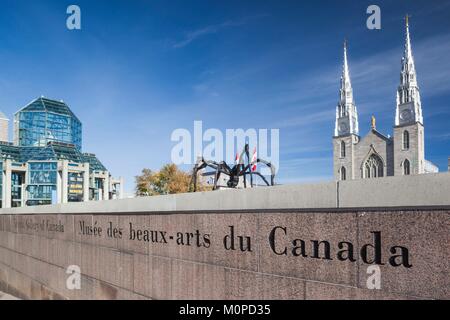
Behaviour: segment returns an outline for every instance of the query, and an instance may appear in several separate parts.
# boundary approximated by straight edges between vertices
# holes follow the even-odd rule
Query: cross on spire
[[[411,17],[407,14],[405,17],[406,36],[405,47],[404,59],[412,61],[413,60],[412,55],[411,42],[410,38],[409,25],[409,17]]]

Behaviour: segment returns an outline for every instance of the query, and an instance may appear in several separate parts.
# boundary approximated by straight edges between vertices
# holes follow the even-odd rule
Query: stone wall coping
[[[20,208],[1,209],[0,214],[108,214],[112,213],[129,214],[149,213],[212,212],[278,211],[301,210],[324,210],[366,208],[371,211],[380,208],[396,208],[400,210],[406,208],[442,208],[450,206],[450,173],[440,173],[402,177],[390,177],[375,179],[317,183],[313,184],[283,185],[272,187],[261,187],[244,190],[223,190],[219,191],[147,197],[143,197],[128,199],[61,204],[48,206],[40,206]]]

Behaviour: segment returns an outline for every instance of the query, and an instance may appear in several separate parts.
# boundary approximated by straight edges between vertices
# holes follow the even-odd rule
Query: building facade
[[[361,138],[359,134],[359,125],[357,108],[353,96],[353,91],[350,76],[347,53],[347,44],[344,45],[344,62],[340,88],[340,97],[336,112],[335,131],[333,141],[334,176],[336,180],[347,180],[373,178],[388,176],[412,175],[438,172],[438,168],[433,164],[425,159],[424,126],[420,94],[411,43],[408,19],[406,17],[406,34],[405,47],[401,65],[400,84],[397,90],[397,101],[393,133],[393,137],[384,135],[377,130],[374,116],[369,133]]]
[[[88,201],[115,199],[123,197],[123,179],[113,179],[109,172],[93,153],[82,153],[82,123],[65,103],[41,97],[33,101],[17,112],[14,116],[14,133],[13,142],[9,142],[8,135],[9,120],[0,112],[0,168],[2,172],[0,176],[1,202],[0,207],[4,208]]]

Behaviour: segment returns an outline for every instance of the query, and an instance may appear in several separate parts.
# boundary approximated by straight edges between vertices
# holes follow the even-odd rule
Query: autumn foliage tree
[[[185,193],[192,191],[192,185],[190,187],[191,175],[181,170],[174,164],[167,164],[161,168],[161,170],[155,172],[149,169],[143,169],[141,175],[135,177],[136,179],[136,196],[149,196],[170,194]],[[200,186],[200,191],[208,190],[208,186]]]

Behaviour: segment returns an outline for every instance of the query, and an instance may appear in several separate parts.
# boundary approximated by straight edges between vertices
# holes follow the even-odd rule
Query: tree
[[[181,170],[174,164],[167,164],[160,169],[160,171],[154,172],[149,169],[143,169],[141,175],[135,177],[136,179],[136,196],[149,196],[171,194],[192,192],[192,185],[190,187],[191,175]],[[201,185],[199,191],[205,191],[211,189],[207,186]]]

